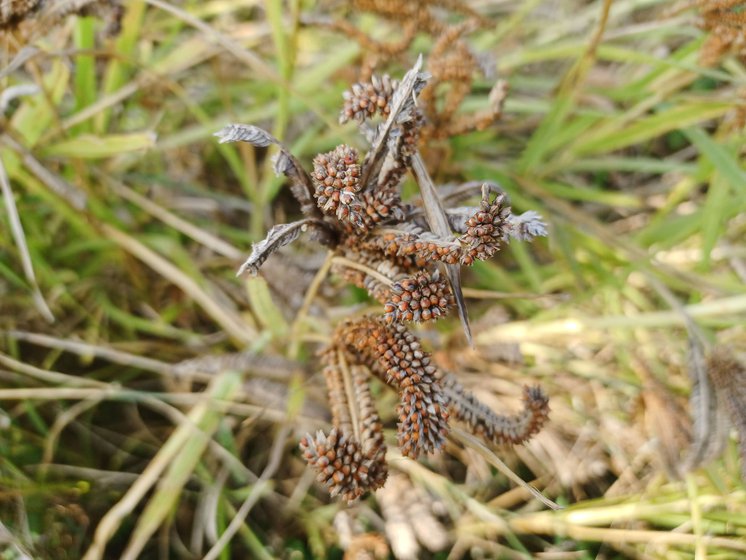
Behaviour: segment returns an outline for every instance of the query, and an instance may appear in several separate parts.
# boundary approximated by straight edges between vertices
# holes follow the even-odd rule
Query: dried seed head
[[[313,161],[314,169],[311,175],[314,185],[314,197],[319,208],[327,215],[335,214],[340,221],[347,221],[352,211],[352,204],[361,187],[360,182],[360,166],[358,162],[358,154],[356,150],[346,145],[340,145],[330,152],[317,155]]]
[[[0,29],[11,27],[16,24],[31,16],[34,12],[40,8],[42,4],[42,0],[17,0],[13,1],[0,3]]]
[[[451,264],[458,264],[462,250],[461,244],[451,241],[444,240],[432,233],[412,224],[405,224],[401,229],[393,230],[386,230],[366,238],[361,245],[367,252],[379,254],[381,258],[393,261],[405,270],[420,270],[430,268],[434,260]]]
[[[493,203],[489,203],[489,193],[485,192],[478,211],[466,222],[466,233],[458,239],[466,246],[461,257],[461,264],[469,266],[476,260],[484,260],[491,257],[500,247],[506,237],[506,230],[511,213],[505,195],[499,193]]]
[[[391,290],[392,294],[389,300],[385,303],[384,310],[386,323],[414,321],[418,322],[438,319],[446,314],[454,302],[453,295],[447,282],[441,278],[437,272],[432,276],[426,270],[410,278],[394,283]]]
[[[310,466],[317,471],[317,480],[327,487],[332,497],[338,494],[349,503],[354,502],[367,492],[381,486],[385,480],[385,475],[381,477],[381,472],[385,472],[385,464],[381,465],[379,457],[371,458],[365,456],[360,449],[360,444],[347,434],[340,431],[336,428],[332,428],[328,435],[319,430],[315,438],[308,434],[300,440],[299,445],[304,457]],[[371,470],[376,474],[374,479],[369,476]]]
[[[454,419],[464,422],[473,433],[494,444],[518,444],[523,443],[539,432],[548,419],[549,409],[547,397],[540,387],[524,387],[523,401],[524,409],[516,414],[509,416],[496,414],[462,386],[453,374],[446,374],[440,379],[447,397],[449,411]]]
[[[340,118],[340,124],[345,123],[352,119],[362,122],[376,114],[387,117],[391,109],[390,104],[393,94],[399,83],[397,80],[392,80],[387,74],[382,77],[372,76],[371,82],[353,84],[350,90],[343,93],[344,103]]]
[[[400,401],[398,408],[398,441],[400,449],[405,456],[417,458],[421,452],[429,453],[436,451],[442,447],[448,430],[448,414],[445,397],[440,386],[435,379],[436,369],[430,362],[430,355],[422,350],[419,340],[402,325],[386,325],[379,319],[369,319],[344,325],[338,334],[345,343],[366,358],[378,362],[378,371],[382,372],[384,380],[399,389]]]
[[[404,214],[398,192],[389,190],[376,190],[361,193],[355,203],[351,207],[349,216],[346,220],[353,226],[349,233],[360,233],[364,234],[371,231],[378,225],[390,221],[397,222],[404,219]]]

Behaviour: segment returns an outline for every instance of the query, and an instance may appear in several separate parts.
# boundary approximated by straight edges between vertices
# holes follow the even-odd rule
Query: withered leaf
[[[322,214],[315,203],[312,194],[314,190],[311,179],[298,160],[284,148],[275,156],[273,163],[273,168],[277,176],[281,174],[290,179],[290,186],[292,194],[300,204],[303,215],[320,218]]]
[[[221,143],[225,143],[241,141],[249,143],[257,147],[266,147],[272,144],[280,145],[280,143],[276,138],[266,131],[258,127],[252,125],[236,124],[229,124],[219,131],[213,134],[218,137]]]
[[[290,181],[291,192],[301,205],[301,209],[305,215],[320,218],[321,214],[313,200],[313,187],[311,179],[300,163],[280,141],[266,131],[253,125],[237,124],[230,124],[214,134],[220,139],[220,143],[239,142],[246,142],[258,147],[267,147],[273,144],[279,146],[280,152],[274,157],[273,168],[277,175],[285,175]]]
[[[363,170],[361,182],[365,188],[371,188],[376,185],[380,169],[388,149],[388,136],[396,125],[413,117],[412,113],[416,97],[426,84],[430,76],[426,73],[420,71],[422,67],[422,58],[421,54],[413,67],[407,72],[394,93],[391,104],[391,111],[385,123],[379,128],[374,142],[363,163]],[[371,185],[372,178],[375,179]]]
[[[419,153],[415,152],[412,158],[412,166],[420,191],[427,221],[432,232],[445,240],[449,240],[453,238],[448,218],[444,210],[433,183]],[[457,308],[467,342],[472,346],[473,342],[466,306],[461,285],[461,269],[459,265],[444,265],[445,270],[455,299]]]
[[[252,252],[248,259],[242,264],[237,273],[237,277],[248,271],[250,275],[255,276],[259,269],[269,256],[281,248],[295,241],[315,220],[305,219],[287,224],[279,224],[272,227],[265,238],[261,241],[252,245]]]
[[[541,236],[547,236],[547,226],[540,214],[532,210],[517,215],[513,214],[509,217],[507,232],[510,237],[518,240],[531,241],[534,237]]]

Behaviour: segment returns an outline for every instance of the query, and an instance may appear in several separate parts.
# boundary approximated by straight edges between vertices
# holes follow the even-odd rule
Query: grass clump
[[[0,233],[0,547],[7,558],[291,557],[368,556],[531,557],[537,553],[593,558],[735,558],[745,553],[741,399],[746,297],[742,95],[746,73],[739,50],[713,51],[714,17],[724,26],[741,15],[738,3],[712,2],[673,10],[666,2],[544,2],[418,3],[427,22],[397,30],[387,2],[354,2],[350,10],[325,3],[135,1],[112,15],[87,2],[50,20],[53,1],[0,20],[4,62],[0,71],[0,186],[3,192]],[[412,285],[348,254],[338,261],[305,239],[263,261],[258,277],[235,280],[234,271],[269,229],[303,219],[284,177],[275,177],[273,155],[287,152],[306,170],[342,144],[362,153],[367,145],[337,118],[343,91],[376,75],[403,76],[421,51],[438,87],[421,92],[422,129],[414,145],[446,208],[464,194],[467,208],[479,208],[481,183],[498,183],[516,217],[535,210],[546,221],[550,235],[529,245],[515,238],[496,255],[464,270],[460,291],[469,307],[474,345],[468,345],[456,317],[414,330],[437,369],[452,372],[472,409],[501,413],[520,400],[524,385],[540,384],[551,400],[550,422],[524,446],[502,449],[453,424],[440,453],[411,461],[397,436],[399,394],[375,380],[352,400],[362,363],[348,361],[349,378],[338,379],[339,358],[320,366],[314,353],[334,342],[335,328],[353,315],[381,314],[381,307],[341,280],[355,280],[385,304],[393,326],[411,316],[397,305]],[[389,483],[348,509],[317,488],[296,443],[305,433],[344,425],[374,401],[378,416],[368,439],[385,450]],[[322,223],[354,216],[355,184],[342,184],[339,200],[311,180],[308,203]],[[212,134],[232,122],[254,123],[284,144],[217,143]],[[399,176],[401,204],[412,204],[421,185],[407,172]],[[425,247],[421,232],[394,233],[397,245]],[[324,384],[346,393],[329,409]],[[352,117],[360,97],[347,96]],[[452,246],[471,248],[474,236]]]

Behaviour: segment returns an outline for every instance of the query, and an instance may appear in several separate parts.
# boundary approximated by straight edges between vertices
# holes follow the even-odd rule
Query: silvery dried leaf
[[[249,143],[257,147],[266,147],[272,144],[280,145],[280,142],[269,133],[261,128],[252,125],[236,124],[229,124],[219,131],[213,134],[218,137],[221,143],[225,143],[241,141]]]
[[[376,140],[384,126],[383,124],[375,125],[375,126],[366,121],[360,124],[358,128],[360,132],[366,140],[371,146],[375,144]]]
[[[547,226],[540,214],[531,210],[518,215],[512,214],[509,219],[507,231],[509,237],[519,240],[529,241],[538,236],[547,236]]]
[[[447,217],[451,230],[460,234],[466,233],[468,227],[466,223],[479,209],[478,207],[468,206],[463,206],[446,210]]]
[[[273,168],[277,176],[281,174],[290,179],[290,188],[293,195],[300,204],[303,215],[319,218],[323,216],[314,201],[312,194],[314,190],[312,182],[310,177],[297,159],[285,149],[281,145],[281,151],[274,156],[273,164]]]
[[[417,151],[412,157],[412,168],[419,188],[428,225],[433,233],[445,240],[449,240],[453,238],[448,218],[439,198],[438,194],[419,153]],[[467,310],[461,286],[461,269],[459,265],[444,265],[445,270],[449,281],[467,342],[472,346],[473,343]]]
[[[361,181],[365,188],[374,188],[377,184],[377,178],[384,158],[387,152],[387,143],[389,135],[397,124],[412,118],[412,110],[415,106],[416,97],[427,83],[430,75],[421,71],[423,61],[421,54],[413,68],[407,72],[394,93],[391,104],[391,111],[384,125],[380,127],[373,146],[366,156],[362,166],[363,170]]]
[[[496,77],[498,68],[497,62],[492,52],[472,52],[472,53],[483,76],[488,79],[492,79]]]
[[[267,147],[273,144],[278,146],[281,150],[274,156],[273,167],[276,174],[286,176],[290,181],[291,192],[301,205],[301,209],[304,215],[320,219],[321,213],[316,206],[313,199],[313,185],[310,177],[300,163],[280,141],[266,131],[253,125],[237,124],[229,124],[213,135],[220,139],[220,143],[237,142],[246,142],[256,147]]]
[[[295,241],[308,227],[312,220],[305,219],[287,224],[281,224],[273,226],[268,233],[266,238],[252,246],[252,252],[248,259],[243,263],[237,273],[237,277],[248,271],[250,275],[255,276],[259,269],[269,256],[281,248]]]

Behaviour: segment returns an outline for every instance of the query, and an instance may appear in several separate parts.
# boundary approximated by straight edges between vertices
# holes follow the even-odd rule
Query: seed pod
[[[370,82],[353,84],[350,90],[343,93],[344,103],[340,118],[340,125],[354,119],[361,123],[377,113],[385,118],[389,115],[391,108],[390,103],[394,92],[398,86],[399,82],[391,79],[387,74],[380,78],[373,76]]]
[[[336,147],[332,152],[317,155],[313,161],[314,169],[311,175],[314,186],[314,195],[317,205],[325,215],[335,215],[339,221],[347,221],[352,211],[352,204],[361,187],[360,182],[360,166],[358,162],[358,154],[356,150],[344,144]]]
[[[432,276],[425,271],[412,277],[394,283],[391,289],[392,294],[389,300],[384,305],[384,317],[387,323],[412,321],[419,322],[437,319],[445,315],[452,306],[454,301],[449,285],[441,278],[437,272]]]
[[[461,258],[461,264],[469,266],[476,260],[484,260],[489,258],[497,252],[506,237],[506,230],[510,216],[510,208],[507,203],[507,198],[502,194],[498,194],[494,202],[489,203],[489,193],[485,190],[479,209],[466,223],[466,233],[458,239],[465,245]]]
[[[308,464],[317,471],[317,481],[326,486],[332,497],[339,494],[348,503],[354,502],[367,492],[381,486],[385,480],[385,464],[381,465],[382,457],[367,457],[361,452],[360,444],[347,434],[334,427],[328,435],[319,430],[315,438],[308,434],[300,440],[299,446]],[[373,477],[368,476],[371,471],[376,475]]]

